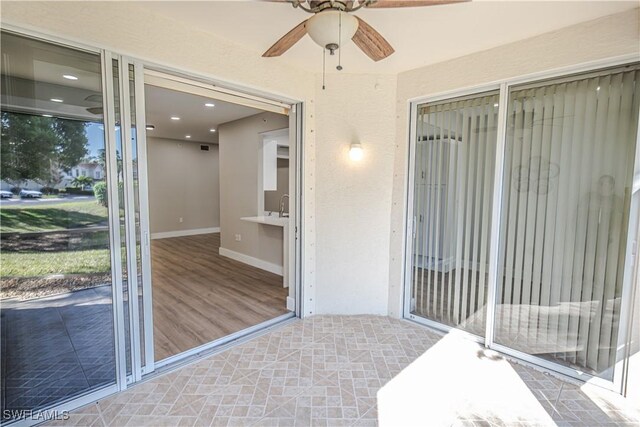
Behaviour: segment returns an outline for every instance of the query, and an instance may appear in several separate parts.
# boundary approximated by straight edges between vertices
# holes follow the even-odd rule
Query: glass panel
[[[535,87],[512,89],[509,98],[501,231],[495,335],[497,343],[608,379],[612,379],[620,311],[620,301],[635,148],[640,94],[637,67],[562,80]]]
[[[415,162],[413,268],[411,313],[416,315],[483,336],[485,328],[489,243],[493,180],[497,135],[498,91],[467,98],[460,98],[440,103],[421,105],[418,109],[418,126]]]
[[[103,117],[100,56],[10,34],[2,33],[1,159],[0,286],[2,324],[1,355],[2,399],[2,421],[28,416],[25,411],[36,411],[116,382],[108,211],[104,123]]]

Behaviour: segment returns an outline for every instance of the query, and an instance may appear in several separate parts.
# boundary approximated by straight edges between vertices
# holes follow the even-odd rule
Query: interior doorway
[[[291,236],[289,232],[296,192],[295,165],[295,131],[291,133],[289,109],[222,93],[203,87],[197,83],[149,72],[145,77],[145,116],[150,245],[151,285],[153,324],[153,363],[158,367],[198,352],[228,337],[247,332],[275,319],[295,316],[295,286],[290,286],[291,272],[295,265],[289,262]]]

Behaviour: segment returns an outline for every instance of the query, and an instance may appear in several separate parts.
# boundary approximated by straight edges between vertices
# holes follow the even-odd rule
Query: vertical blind
[[[610,379],[615,358],[623,276],[640,95],[638,66],[564,79],[533,87],[513,88],[509,93],[500,239],[495,336],[497,343]]]
[[[486,312],[486,300],[488,285],[489,238],[493,186],[499,93],[495,91],[466,98],[460,98],[441,103],[420,105],[418,109],[417,144],[415,153],[414,190],[414,232],[413,236],[411,310],[412,314],[451,326],[455,326],[478,335],[484,335]]]
[[[496,153],[499,92],[495,91],[418,106],[414,175],[410,314],[484,336],[488,304],[495,305],[494,342],[516,350],[607,379],[613,378],[624,275],[640,99],[639,64],[510,88],[507,108],[505,153]],[[489,283],[488,273],[495,162],[497,154],[504,154],[504,172],[500,184],[502,191],[496,283]],[[487,301],[488,287],[496,286],[496,301]]]

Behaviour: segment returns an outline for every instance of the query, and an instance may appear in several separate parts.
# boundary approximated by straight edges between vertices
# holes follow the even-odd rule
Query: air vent
[[[210,148],[209,145],[200,145],[200,149],[203,151],[209,151]]]

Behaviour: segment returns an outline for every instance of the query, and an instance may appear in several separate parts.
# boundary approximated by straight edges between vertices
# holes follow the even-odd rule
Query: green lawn
[[[0,210],[0,233],[21,232],[34,232],[62,230],[72,228],[79,228],[103,224],[107,222],[107,208],[99,205],[94,201],[60,203],[35,206],[21,205],[3,206]]]
[[[0,278],[33,278],[58,274],[109,274],[111,270],[108,231],[100,229],[89,229],[84,231],[66,232],[70,228],[78,229],[99,225],[107,225],[107,209],[99,205],[94,201],[89,201],[49,204],[36,206],[30,205],[3,206],[0,210],[0,232],[4,234],[0,256]],[[123,252],[123,267],[126,266]]]
[[[58,252],[0,252],[0,277],[28,277],[58,274],[85,274],[106,273],[110,272],[110,254],[108,249],[92,249],[88,250],[81,250]]]

